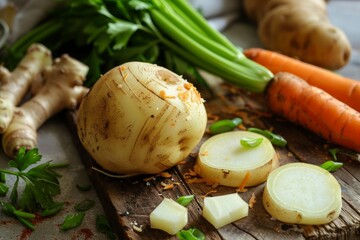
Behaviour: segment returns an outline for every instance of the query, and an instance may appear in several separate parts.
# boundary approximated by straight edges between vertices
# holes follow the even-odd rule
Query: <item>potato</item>
[[[232,193],[234,194],[230,194],[212,197],[206,197],[204,200],[203,214],[204,218],[208,220],[215,228],[220,228],[224,226],[247,216],[248,216],[248,208],[249,210],[248,204],[236,193]]]
[[[269,212],[271,216],[282,222],[298,224],[307,224],[312,225],[325,224],[330,222],[337,218],[340,214],[342,206],[341,191],[340,185],[332,174],[318,166],[305,163],[291,163],[282,166],[273,171],[269,176],[263,194],[263,202],[265,209]]]
[[[201,96],[193,85],[174,73],[162,67],[147,63],[135,62],[130,62],[114,68],[106,73],[96,82],[80,105],[77,118],[77,130],[79,138],[84,147],[98,164],[103,168],[114,173],[125,174],[155,174],[165,170],[184,160],[201,139],[205,131],[207,120],[206,111]]]
[[[339,69],[348,63],[351,53],[351,44],[342,30],[332,25],[329,20],[327,14],[327,6],[325,0],[269,0],[265,1],[261,0],[244,0],[245,11],[250,18],[258,24],[258,33],[261,40],[268,49],[280,52],[284,54],[321,67],[333,70]]]

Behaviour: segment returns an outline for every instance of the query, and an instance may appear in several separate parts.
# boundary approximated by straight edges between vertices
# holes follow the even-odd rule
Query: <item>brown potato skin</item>
[[[298,59],[327,69],[334,70],[339,69],[347,64],[350,58],[351,52],[351,46],[344,32],[330,23],[327,14],[327,8],[326,1],[322,0],[259,0],[244,0],[244,8],[246,13],[250,20],[254,21],[258,27],[258,35],[266,48]]]

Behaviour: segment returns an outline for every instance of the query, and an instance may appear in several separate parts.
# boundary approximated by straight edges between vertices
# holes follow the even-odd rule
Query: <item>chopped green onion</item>
[[[336,155],[339,151],[339,149],[337,148],[332,148],[334,149],[330,149],[328,150],[334,160],[337,161],[337,156]]]
[[[235,118],[231,120],[229,119],[220,120],[210,125],[209,128],[211,134],[217,134],[231,131],[235,129],[236,127],[242,123],[242,119],[240,118]]]
[[[78,227],[82,222],[84,218],[85,214],[85,212],[78,212],[76,213],[67,215],[64,220],[64,221],[60,227],[61,230],[66,230]]]
[[[28,219],[20,217],[17,217],[18,221],[20,222],[26,227],[32,230],[36,229],[35,228],[31,221],[28,220]]]
[[[335,162],[330,160],[328,161],[327,161],[320,165],[320,167],[321,167],[326,170],[330,172],[331,172],[335,171],[343,166],[343,163],[339,162]]]
[[[74,206],[75,210],[80,211],[86,211],[93,207],[95,205],[95,201],[87,199],[84,200]]]
[[[96,218],[96,229],[100,232],[104,234],[109,238],[107,239],[116,239],[116,237],[108,220],[104,215],[99,214]]]
[[[201,231],[196,228],[191,228],[187,230],[180,230],[176,235],[179,240],[205,240],[205,236]]]
[[[4,213],[9,216],[15,216],[13,212],[16,210],[15,208],[12,204],[1,201],[0,200],[0,204]]]
[[[341,157],[345,157],[344,156],[351,159],[351,160],[360,161],[360,153],[358,153],[352,150],[340,148],[333,148],[335,149],[330,149],[328,150],[331,155],[333,158],[333,160],[337,161],[337,156],[340,155]]]
[[[93,187],[89,184],[76,184],[76,187],[81,191],[88,191]]]
[[[260,134],[264,136],[269,139],[272,144],[278,146],[283,147],[287,145],[287,141],[283,137],[268,130],[263,130],[256,128],[248,128],[248,131]]]
[[[41,214],[42,217],[51,216],[56,214],[62,210],[64,205],[64,203],[62,202],[58,203],[57,203],[44,210]]]
[[[9,187],[4,184],[5,183],[0,182],[0,196],[5,196],[7,193],[9,189]]]
[[[12,212],[16,215],[15,216],[24,218],[29,219],[33,219],[35,218],[35,214],[21,211],[19,210],[15,210]]]
[[[22,211],[18,210],[14,210],[13,213],[15,215],[18,217],[19,217],[27,219],[33,219],[35,218],[35,214]]]
[[[245,137],[247,138],[242,138],[240,141],[240,143],[242,146],[250,148],[254,148],[262,143],[263,139],[264,138],[249,138]]]
[[[182,205],[185,206],[186,206],[194,199],[194,195],[185,195],[187,196],[182,196],[177,199],[177,202]]]

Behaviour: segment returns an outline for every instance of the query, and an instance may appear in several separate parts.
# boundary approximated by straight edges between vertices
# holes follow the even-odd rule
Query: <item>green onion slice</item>
[[[64,221],[60,227],[61,230],[66,230],[78,227],[82,222],[85,215],[85,212],[78,212],[76,213],[67,215],[64,220]]]
[[[86,199],[80,202],[81,203],[76,204],[74,208],[76,209],[74,210],[81,211],[86,211],[93,207],[95,205],[95,201],[88,199]]]
[[[14,210],[13,213],[15,216],[27,219],[33,219],[35,218],[35,214],[22,211],[18,210]]]
[[[187,230],[180,230],[176,235],[179,240],[205,240],[205,235],[201,231],[196,228],[191,228]]]
[[[327,161],[320,165],[320,167],[321,167],[326,170],[330,172],[331,172],[335,171],[343,166],[343,163],[339,162],[337,162],[329,160],[330,161]]]
[[[283,147],[287,145],[287,141],[283,137],[268,130],[263,130],[256,128],[248,128],[248,131],[257,133],[262,135],[269,139],[272,144],[278,146]]]
[[[236,128],[236,127],[242,123],[242,119],[240,118],[235,118],[231,120],[230,119],[226,119],[220,120],[210,125],[209,128],[211,134],[217,134],[226,132],[231,131]]]
[[[20,222],[26,227],[32,230],[36,229],[35,228],[35,227],[32,223],[32,222],[25,218],[21,217],[19,217],[17,216],[18,221]]]
[[[261,138],[251,138],[245,137],[240,140],[240,144],[245,147],[252,148],[254,148],[261,144],[263,140],[263,138],[259,137]]]
[[[182,196],[177,199],[177,202],[182,205],[185,206],[186,206],[194,199],[194,195],[185,195],[187,196]]]
[[[96,216],[96,228],[99,232],[104,234],[106,235],[108,239],[116,239],[116,237],[113,231],[109,221],[104,215],[100,214]]]
[[[62,202],[58,203],[56,203],[43,211],[41,214],[42,217],[51,216],[56,214],[62,210],[64,205],[64,203]]]

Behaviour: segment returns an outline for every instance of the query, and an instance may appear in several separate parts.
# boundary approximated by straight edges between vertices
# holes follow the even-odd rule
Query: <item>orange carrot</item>
[[[247,57],[269,69],[269,70],[275,74],[278,72],[289,72],[305,80],[311,85],[315,86],[325,91],[334,97],[360,112],[360,82],[349,78],[344,77],[338,74],[322,68],[301,61],[272,51],[258,48],[252,48],[244,51],[244,53]]]
[[[278,72],[269,85],[266,94],[267,103],[273,112],[316,133],[326,139],[332,142],[354,150],[360,152],[360,113],[342,102],[336,99],[324,91],[316,87],[310,85],[302,79],[292,74],[284,72]]]

